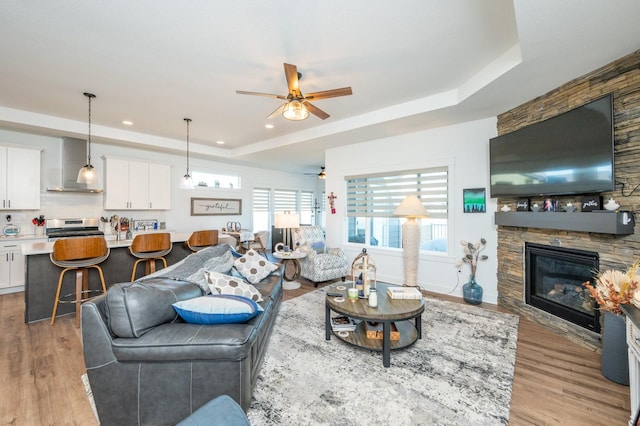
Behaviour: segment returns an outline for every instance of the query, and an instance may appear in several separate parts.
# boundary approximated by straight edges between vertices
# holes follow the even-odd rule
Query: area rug
[[[458,303],[427,299],[423,318],[423,336],[413,347],[391,352],[391,367],[383,368],[381,353],[352,346],[332,336],[330,341],[325,340],[324,321],[325,290],[321,289],[282,303],[263,363],[248,416],[252,426],[277,425],[508,425],[517,339],[518,317]]]

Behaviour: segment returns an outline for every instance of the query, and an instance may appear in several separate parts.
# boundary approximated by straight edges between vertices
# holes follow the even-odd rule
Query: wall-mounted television
[[[613,102],[612,95],[607,95],[562,114],[490,140],[490,187],[491,197],[586,194],[614,191],[614,153]]]

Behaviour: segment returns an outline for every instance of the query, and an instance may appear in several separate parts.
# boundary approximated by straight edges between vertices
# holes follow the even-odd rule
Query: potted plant
[[[463,247],[465,254],[457,266],[460,267],[464,264],[468,264],[470,268],[470,281],[463,285],[463,298],[466,303],[473,304],[478,304],[482,303],[483,288],[476,283],[476,274],[478,263],[488,259],[488,255],[481,255],[481,252],[486,248],[486,240],[482,237],[479,242],[475,244],[462,240],[461,244]]]
[[[625,324],[620,305],[630,303],[639,284],[636,277],[636,269],[640,266],[640,262],[637,261],[625,271],[613,270],[606,270],[595,275],[595,286],[588,281],[583,284],[597,303],[604,316],[602,336],[602,351],[601,372],[608,379],[620,384],[629,385],[628,359]]]

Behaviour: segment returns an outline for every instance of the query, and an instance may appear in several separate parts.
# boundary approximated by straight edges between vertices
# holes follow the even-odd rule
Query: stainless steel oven
[[[99,230],[99,218],[69,218],[67,219],[48,219],[46,232],[48,241],[54,241],[61,238],[83,237],[92,236],[103,236],[104,232]]]

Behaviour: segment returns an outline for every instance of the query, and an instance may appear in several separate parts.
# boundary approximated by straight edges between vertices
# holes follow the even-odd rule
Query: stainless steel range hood
[[[61,173],[60,180],[47,187],[47,191],[60,192],[93,193],[102,193],[103,189],[91,188],[86,184],[77,183],[77,176],[79,171],[87,162],[87,144],[85,140],[70,138],[62,138],[60,167]]]

